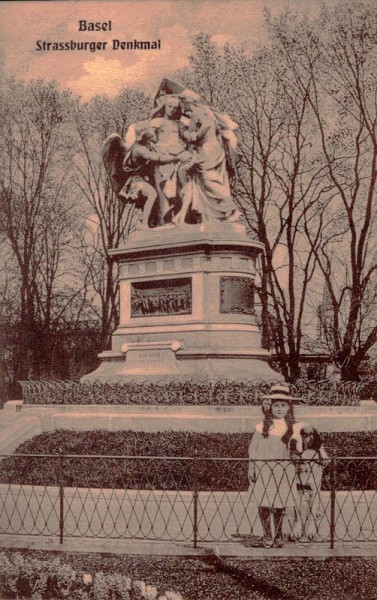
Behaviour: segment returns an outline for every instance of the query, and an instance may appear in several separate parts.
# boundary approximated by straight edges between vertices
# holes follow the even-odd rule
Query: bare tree
[[[145,117],[150,109],[150,101],[143,93],[127,89],[113,100],[102,97],[96,97],[85,105],[77,105],[75,113],[75,122],[78,138],[77,153],[75,159],[75,182],[85,203],[82,204],[87,226],[87,230],[82,247],[82,255],[90,280],[91,289],[95,292],[92,305],[101,322],[101,347],[106,348],[110,342],[110,337],[119,320],[119,286],[117,276],[117,265],[109,253],[110,249],[118,247],[128,235],[134,216],[134,208],[129,204],[121,203],[112,190],[102,161],[101,152],[104,140],[112,133],[117,132],[123,137],[129,125]]]
[[[335,192],[327,210],[317,213],[316,220],[321,231],[320,244],[314,248],[312,225],[307,224],[306,231],[327,288],[326,335],[328,349],[341,369],[343,379],[358,379],[358,367],[377,340],[376,299],[376,192],[377,170],[377,107],[376,98],[377,78],[375,68],[377,53],[377,6],[371,2],[351,2],[347,0],[331,8],[324,6],[316,21],[308,22],[288,14],[278,20],[270,20],[270,27],[276,46],[289,70],[293,86],[307,96],[318,130],[318,142],[329,185]]]
[[[2,91],[0,98],[1,123],[0,148],[1,161],[0,166],[0,230],[5,248],[8,248],[17,273],[16,298],[17,321],[19,325],[19,339],[17,355],[15,359],[15,378],[36,377],[49,370],[49,359],[48,334],[61,315],[62,307],[72,302],[73,295],[68,292],[67,278],[70,273],[73,283],[74,269],[70,269],[70,250],[73,236],[74,204],[69,176],[70,159],[72,155],[72,140],[68,124],[72,103],[69,94],[59,92],[55,84],[38,81],[28,84],[8,80]]]
[[[178,74],[183,84],[188,86],[196,91],[206,103],[220,109],[225,109],[225,98],[231,87],[231,82],[228,76],[228,70],[227,57],[228,47],[226,44],[223,50],[218,49],[211,39],[211,35],[204,33],[198,33],[193,40],[194,52],[189,58],[190,68],[181,69]]]
[[[200,60],[205,60],[207,56],[218,57],[219,67],[228,84],[218,88],[216,96],[222,108],[231,114],[239,125],[241,158],[234,192],[250,232],[264,244],[265,251],[261,259],[261,280],[260,289],[262,332],[262,342],[265,347],[273,347],[285,377],[292,379],[299,377],[302,337],[305,321],[312,318],[308,297],[316,266],[315,251],[319,238],[310,246],[306,241],[305,224],[313,221],[315,204],[321,199],[324,186],[322,165],[317,165],[313,139],[316,134],[308,100],[295,92],[286,76],[278,53],[265,47],[250,57],[241,49],[227,47],[220,54],[207,36],[199,36],[196,41],[197,55],[192,60],[194,71],[192,86],[198,79],[205,67],[199,68]],[[186,81],[190,83],[189,74],[185,73]],[[214,89],[205,97],[214,96]]]

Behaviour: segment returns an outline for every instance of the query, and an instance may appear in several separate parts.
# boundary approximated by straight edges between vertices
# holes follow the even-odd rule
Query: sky
[[[192,48],[192,39],[195,34],[201,32],[209,33],[215,43],[221,45],[226,41],[236,45],[243,43],[250,52],[264,41],[263,20],[263,11],[266,6],[274,15],[288,7],[311,15],[318,10],[318,0],[126,0],[110,1],[104,0],[6,1],[0,0],[0,58],[3,74],[26,80],[38,79],[57,80],[61,89],[67,89],[79,96],[85,101],[98,94],[105,94],[112,98],[126,86],[137,87],[153,95],[163,77],[171,78],[177,70],[187,65]],[[107,41],[106,49],[95,51],[37,51],[37,40],[49,42],[103,42]],[[112,50],[112,39],[123,41],[141,40],[146,41],[160,40],[161,50]],[[80,20],[102,23],[111,21],[112,31],[78,32]]]

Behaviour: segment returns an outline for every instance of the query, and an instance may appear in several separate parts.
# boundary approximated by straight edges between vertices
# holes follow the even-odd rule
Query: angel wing
[[[123,163],[126,155],[126,147],[119,134],[117,133],[113,133],[104,141],[102,152],[102,158],[112,186],[115,193],[118,194],[125,184],[129,176],[125,171],[123,167]]]

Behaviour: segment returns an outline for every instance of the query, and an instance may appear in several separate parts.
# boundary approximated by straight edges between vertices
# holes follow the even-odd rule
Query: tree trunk
[[[360,381],[359,369],[360,363],[360,359],[350,356],[343,364],[341,368],[341,381],[353,381],[357,382]]]

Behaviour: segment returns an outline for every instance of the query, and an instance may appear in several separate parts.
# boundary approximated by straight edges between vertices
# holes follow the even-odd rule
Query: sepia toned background
[[[375,600],[376,487],[377,187],[377,8],[373,0],[194,0],[84,1],[0,2],[0,265],[0,404],[0,434],[2,438],[0,530],[8,535],[2,547],[43,549],[45,562],[33,566],[42,573],[51,560],[51,550],[80,550],[63,558],[88,580],[100,571],[128,574],[165,589],[167,584],[190,600],[269,600],[273,598]],[[222,277],[220,293],[201,294],[209,327],[215,312],[224,309],[221,318],[253,324],[256,355],[261,356],[271,375],[264,375],[254,356],[255,372],[235,381],[234,356],[227,361],[229,380],[167,380],[157,368],[151,380],[152,349],[138,350],[139,381],[115,382],[82,382],[98,368],[98,352],[106,361],[122,316],[144,318],[142,326],[176,319],[185,325],[198,318],[199,293],[191,299],[191,279],[179,279],[184,261],[168,259],[164,276],[181,287],[182,305],[157,303],[142,316],[137,291],[160,299],[168,287],[156,273],[145,283],[159,257],[154,247],[142,269],[130,263],[129,281],[136,274],[145,280],[127,295],[120,292],[122,273],[114,257],[126,248],[132,262],[132,234],[141,209],[121,201],[113,191],[102,160],[103,141],[116,132],[124,139],[130,124],[150,117],[162,78],[196,92],[204,105],[231,117],[238,125],[238,170],[230,186],[247,243],[263,248],[249,271],[247,281]],[[317,427],[329,458],[322,465],[325,477],[315,486],[321,501],[315,539],[300,539],[275,549],[252,546],[262,527],[248,487],[248,446],[256,423],[262,420],[261,400],[270,391],[273,374],[290,384],[297,421]],[[109,42],[107,51],[36,51],[36,42]],[[174,244],[182,255],[185,229],[172,227],[144,232],[159,243]],[[111,50],[111,40],[162,42],[159,50]],[[112,31],[78,32],[81,20],[112,23]],[[162,541],[162,555],[183,551],[185,557],[151,556]],[[127,347],[114,358],[123,369]],[[159,350],[173,356],[173,345],[168,343]],[[225,351],[239,340],[232,332]],[[195,277],[199,263],[188,260]],[[203,271],[211,274],[205,257]]]
[[[0,7],[2,60],[5,73],[27,80],[41,78],[57,80],[62,89],[68,89],[86,100],[105,92],[112,98],[125,87],[142,87],[146,92],[154,94],[162,77],[173,76],[178,69],[188,66],[188,58],[192,50],[192,37],[199,32],[209,33],[213,42],[220,48],[227,42],[231,44],[244,44],[248,52],[253,50],[267,38],[263,26],[263,11],[267,8],[275,15],[285,8],[298,9],[309,16],[318,12],[318,2],[314,0],[234,0],[199,1],[195,0],[169,1],[145,0],[127,1],[80,1],[74,2],[23,2],[21,8],[19,2],[2,2]],[[82,41],[91,40],[106,41],[114,38],[121,40],[161,40],[161,51],[155,53],[124,51],[78,52],[69,58],[65,52],[35,52],[35,40],[63,41],[71,39]],[[81,18],[101,23],[112,19],[112,32],[78,32],[78,22]]]

